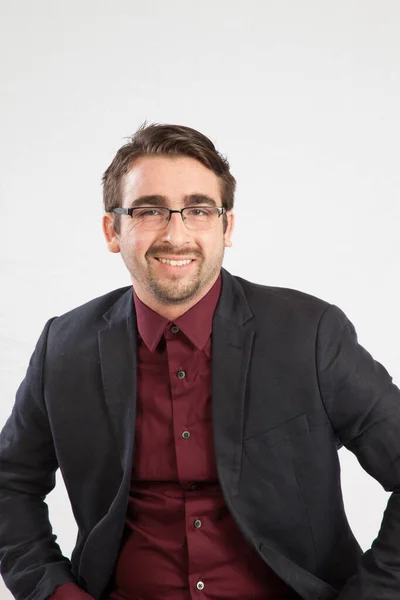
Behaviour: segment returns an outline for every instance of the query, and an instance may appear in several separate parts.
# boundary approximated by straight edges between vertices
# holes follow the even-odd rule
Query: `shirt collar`
[[[203,350],[212,332],[212,319],[217,305],[221,290],[222,278],[220,273],[215,283],[206,295],[190,309],[174,321],[170,321],[153,310],[141,301],[133,289],[133,294],[139,335],[151,352],[155,351],[165,330],[174,323],[184,334],[199,350]]]

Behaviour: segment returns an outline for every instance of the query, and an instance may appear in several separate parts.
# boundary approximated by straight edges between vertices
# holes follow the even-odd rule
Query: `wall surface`
[[[257,282],[301,289],[339,305],[355,324],[362,344],[400,381],[399,195],[400,85],[400,3],[396,0],[297,0],[230,2],[226,0],[78,1],[46,0],[7,2],[0,3],[0,133],[1,280],[0,313],[0,426],[6,421],[35,343],[46,320],[111,289],[130,284],[120,257],[107,252],[101,232],[101,175],[120,145],[144,121],[182,123],[203,131],[229,159],[238,182],[234,246],[226,251],[225,267],[233,273]],[[352,455],[341,450],[344,496],[350,522],[363,548],[367,549],[376,535],[388,496],[379,485],[363,472]],[[48,498],[53,525],[64,553],[69,556],[77,532],[61,480]],[[12,597],[0,583],[0,600]]]

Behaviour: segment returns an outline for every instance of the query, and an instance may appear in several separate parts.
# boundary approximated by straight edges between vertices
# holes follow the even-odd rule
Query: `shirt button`
[[[178,333],[180,331],[178,326],[174,325],[171,328],[171,332],[174,333]]]
[[[203,525],[202,524],[201,520],[197,519],[194,522],[194,526],[195,528],[199,528]]]
[[[180,370],[178,371],[177,372],[177,376],[180,380],[181,379],[185,378],[186,374],[184,371]]]
[[[190,432],[188,431],[183,431],[181,435],[183,439],[189,439],[191,436]]]
[[[196,483],[192,483],[189,487],[190,490],[195,490],[197,489],[197,485]]]
[[[204,584],[202,581],[198,581],[196,585],[197,589],[200,590],[204,590],[205,585]]]

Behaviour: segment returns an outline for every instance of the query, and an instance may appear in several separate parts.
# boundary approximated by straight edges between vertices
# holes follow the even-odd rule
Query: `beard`
[[[196,258],[196,263],[193,267],[194,272],[191,276],[181,277],[178,273],[175,277],[172,273],[163,277],[159,277],[150,266],[147,279],[147,290],[160,302],[164,304],[181,304],[197,295],[199,290],[202,286],[201,267],[201,261]]]
[[[160,303],[171,305],[182,304],[201,295],[201,290],[218,277],[223,261],[225,249],[223,243],[220,249],[206,263],[203,256],[197,251],[191,252],[186,250],[184,254],[181,252],[171,251],[171,248],[162,250],[150,250],[145,257],[147,264],[145,268],[131,252],[121,244],[120,249],[121,255],[134,283],[137,282]],[[169,253],[178,256],[190,256],[195,258],[195,264],[191,266],[191,272],[186,275],[160,272],[154,257],[160,255]]]

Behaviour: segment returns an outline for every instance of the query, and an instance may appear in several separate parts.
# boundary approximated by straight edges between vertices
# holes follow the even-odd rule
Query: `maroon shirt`
[[[150,309],[134,294],[138,328],[137,407],[134,456],[129,503],[126,519],[126,534],[117,563],[111,600],[214,600],[286,600],[298,598],[294,591],[286,586],[247,543],[228,512],[218,481],[213,444],[211,390],[211,344],[212,320],[221,289],[221,275],[210,291],[194,307],[172,322]],[[86,600],[87,596],[80,596],[78,587],[74,593],[71,584],[65,584],[53,595],[52,600],[64,600],[63,590],[69,585],[70,594],[65,600]]]

